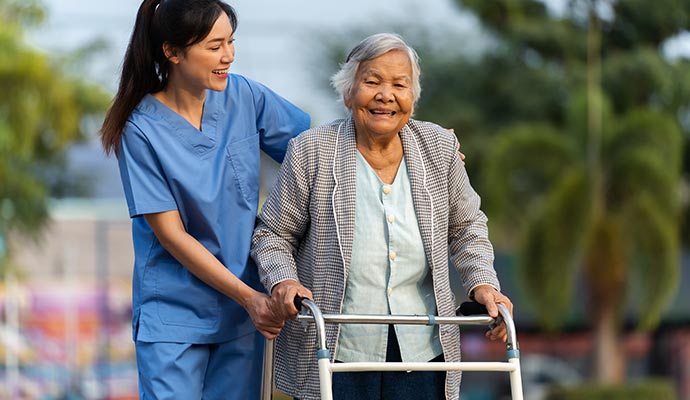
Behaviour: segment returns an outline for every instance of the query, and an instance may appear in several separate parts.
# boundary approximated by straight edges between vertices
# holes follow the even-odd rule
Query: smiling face
[[[185,86],[192,92],[200,93],[207,89],[221,91],[226,89],[229,66],[234,60],[235,53],[233,31],[229,18],[225,13],[221,13],[207,36],[199,42],[189,46],[182,51],[178,51],[164,46],[167,55],[172,64],[170,79],[177,85]]]
[[[377,138],[394,137],[408,121],[413,111],[414,103],[414,97],[412,89],[412,66],[406,53],[399,50],[392,50],[378,57],[361,63],[357,71],[354,84],[349,96],[344,99],[345,106],[351,110],[355,123],[358,135],[366,135],[371,138]]]

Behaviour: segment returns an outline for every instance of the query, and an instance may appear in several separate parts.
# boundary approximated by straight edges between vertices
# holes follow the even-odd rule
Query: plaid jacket
[[[354,121],[350,118],[313,128],[292,139],[275,186],[264,204],[253,236],[251,253],[258,266],[262,282],[269,291],[278,283],[287,279],[295,279],[312,290],[314,300],[323,313],[341,313],[348,270],[351,261],[355,218],[356,150]],[[439,316],[455,316],[455,298],[449,283],[449,257],[459,272],[464,289],[468,291],[480,284],[490,284],[500,289],[493,265],[493,250],[488,238],[487,220],[480,208],[480,198],[470,185],[463,163],[458,154],[459,144],[453,134],[435,124],[410,120],[400,133],[411,186],[413,201],[428,263],[431,271]],[[304,400],[319,399],[319,384],[316,354],[316,332],[312,323],[306,330],[297,321],[288,321],[277,340],[275,381],[279,390]],[[455,325],[441,325],[440,339],[446,361],[461,361],[459,328]],[[447,373],[446,384],[446,399],[458,399],[461,371]],[[327,345],[333,356],[339,332],[339,325],[327,324]]]

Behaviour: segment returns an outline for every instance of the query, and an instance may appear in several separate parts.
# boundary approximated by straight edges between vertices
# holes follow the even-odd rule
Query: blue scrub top
[[[118,158],[121,177],[132,222],[135,261],[133,279],[133,335],[135,340],[151,342],[161,341],[193,343],[223,342],[256,331],[250,317],[240,305],[195,277],[162,247],[144,218],[144,214],[178,210],[187,231],[211,252],[233,273],[254,289],[263,291],[256,268],[248,254],[258,206],[260,169],[259,160],[260,149],[277,161],[282,162],[288,141],[302,131],[309,128],[310,120],[307,114],[263,85],[238,75],[230,74],[225,92],[207,91],[201,131],[150,95],[143,99],[127,121]]]

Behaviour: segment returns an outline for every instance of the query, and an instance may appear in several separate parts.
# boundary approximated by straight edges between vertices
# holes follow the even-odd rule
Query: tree
[[[456,128],[467,154],[470,173],[476,176],[481,172],[480,188],[499,246],[518,246],[518,267],[525,293],[538,311],[535,315],[544,327],[556,331],[566,320],[581,275],[586,307],[595,337],[595,377],[604,382],[620,382],[624,377],[624,352],[618,349],[624,314],[636,312],[641,329],[654,328],[674,294],[679,270],[682,148],[690,132],[687,122],[690,109],[690,64],[687,59],[669,60],[663,53],[663,44],[690,24],[690,2],[679,0],[661,0],[652,6],[641,0],[572,0],[562,12],[551,11],[544,2],[533,0],[456,0],[459,6],[477,16],[487,33],[487,51],[477,60],[459,59],[425,65],[424,94],[418,108],[418,117]]]
[[[47,220],[47,202],[51,192],[50,179],[61,166],[65,151],[70,144],[83,139],[85,135],[83,123],[86,117],[98,115],[103,112],[110,98],[104,89],[64,72],[64,67],[26,43],[23,34],[28,27],[38,24],[43,20],[44,13],[38,1],[0,0],[0,273],[10,257],[6,242],[8,233],[13,232],[35,237]]]

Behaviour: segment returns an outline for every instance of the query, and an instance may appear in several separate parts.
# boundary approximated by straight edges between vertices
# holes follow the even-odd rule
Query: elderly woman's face
[[[395,50],[386,53],[374,59],[360,63],[351,94],[343,103],[351,110],[358,133],[376,136],[397,134],[408,121],[412,113],[414,103],[412,89],[412,68],[408,56],[403,51]]]

